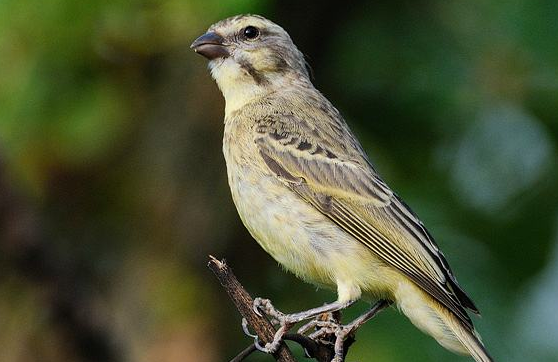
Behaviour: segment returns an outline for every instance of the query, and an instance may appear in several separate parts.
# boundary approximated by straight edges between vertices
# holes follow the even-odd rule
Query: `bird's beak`
[[[214,32],[208,32],[203,35],[199,37],[191,44],[191,48],[197,53],[205,57],[210,60],[218,58],[226,58],[230,56],[230,52],[225,44],[224,38],[218,34]]]

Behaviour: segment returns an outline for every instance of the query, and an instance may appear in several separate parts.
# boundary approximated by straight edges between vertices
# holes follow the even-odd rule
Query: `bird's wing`
[[[310,123],[290,115],[268,117],[257,122],[255,141],[259,148],[259,153],[270,170],[295,192],[356,239],[365,245],[382,260],[402,272],[428,293],[448,308],[472,329],[472,323],[464,308],[468,308],[478,314],[477,308],[457,283],[444,256],[422,223],[410,209],[380,178],[370,164],[360,146],[342,120],[336,120],[337,128],[330,125],[315,126],[315,122]],[[342,145],[342,140],[348,141]]]

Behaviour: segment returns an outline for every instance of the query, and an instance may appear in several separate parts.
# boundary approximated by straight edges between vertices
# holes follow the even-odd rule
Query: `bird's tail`
[[[414,325],[437,340],[439,344],[451,351],[461,354],[470,355],[474,358],[476,362],[493,362],[493,360],[487,352],[476,331],[471,329],[466,326],[451,312],[414,284],[410,282],[400,285],[395,294],[398,306],[403,313],[409,318]]]

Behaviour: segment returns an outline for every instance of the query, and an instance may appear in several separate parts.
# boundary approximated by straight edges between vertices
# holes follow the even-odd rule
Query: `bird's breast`
[[[303,279],[317,285],[343,289],[341,299],[354,299],[360,296],[361,290],[375,290],[384,278],[378,268],[379,262],[368,249],[333,223],[325,216],[297,195],[268,170],[253,142],[238,142],[243,138],[225,135],[223,150],[227,166],[228,180],[234,203],[244,224],[256,241],[275,259],[287,269]]]
[[[319,257],[319,247],[314,243],[315,239],[309,231],[312,223],[312,216],[316,212],[300,200],[275,177],[265,171],[263,161],[257,161],[248,154],[240,155],[225,151],[227,166],[228,180],[234,202],[240,217],[246,227],[257,242],[275,259],[286,268],[305,279],[320,284],[331,284],[330,278],[317,268]]]

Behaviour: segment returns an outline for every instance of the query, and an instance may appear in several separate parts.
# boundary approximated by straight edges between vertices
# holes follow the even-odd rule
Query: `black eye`
[[[260,33],[259,29],[253,26],[248,26],[243,30],[243,34],[246,39],[254,40],[255,39],[260,35]]]

